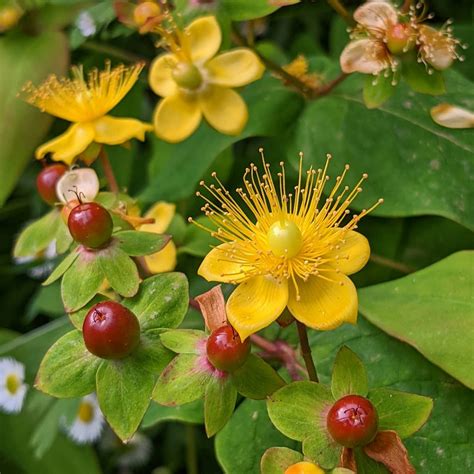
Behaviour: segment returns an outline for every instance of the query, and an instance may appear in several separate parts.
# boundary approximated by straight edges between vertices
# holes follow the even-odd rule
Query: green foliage
[[[119,246],[127,255],[134,256],[140,256],[149,255],[159,251],[166,245],[169,240],[168,236],[161,235],[149,232],[126,231],[122,231],[115,234],[114,237],[118,240]]]
[[[459,252],[423,270],[401,279],[361,290],[361,312],[372,322],[391,335],[411,344],[427,358],[469,387],[474,389],[474,378],[470,361],[474,359],[474,308],[472,298],[472,280],[469,276],[474,264],[474,252]]]
[[[303,460],[304,459],[302,454],[289,448],[280,448],[277,447],[273,448],[269,448],[262,457],[261,464],[261,474],[280,474],[292,465]]]
[[[421,63],[418,63],[414,57],[410,57],[402,63],[402,77],[411,88],[415,91],[423,94],[440,95],[446,93],[446,87],[443,75],[441,72],[431,69],[428,71],[428,67]]]
[[[367,396],[368,388],[368,382],[367,373],[360,359],[349,349],[344,345],[337,354],[332,374],[331,385],[332,396],[337,400],[347,395],[354,394],[356,395]]]
[[[226,424],[233,414],[237,396],[237,390],[228,376],[225,377],[212,377],[207,384],[204,396],[204,412],[206,433],[208,437],[214,436]]]

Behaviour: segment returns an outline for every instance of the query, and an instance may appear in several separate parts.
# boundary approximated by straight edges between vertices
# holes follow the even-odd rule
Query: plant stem
[[[111,56],[124,61],[135,63],[139,62],[143,62],[148,63],[149,61],[142,57],[130,52],[117,47],[106,44],[100,43],[93,41],[87,41],[81,45],[80,48],[95,52],[102,53],[108,56]]]
[[[400,10],[402,13],[406,13],[409,11],[412,4],[412,0],[404,0],[404,1],[400,9]]]
[[[351,14],[342,4],[339,0],[327,0],[329,5],[345,20],[347,24],[352,25],[355,23]]]
[[[402,273],[408,274],[413,273],[416,269],[404,263],[395,261],[391,259],[372,253],[369,260],[378,265],[387,267],[393,269]]]
[[[103,148],[102,148],[99,154],[99,159],[107,180],[109,188],[112,192],[117,193],[120,191],[114,172],[107,154]]]
[[[198,463],[196,442],[195,433],[195,427],[189,424],[186,427],[186,458],[187,474],[198,474]]]
[[[315,382],[319,382],[319,381],[315,365],[312,357],[311,348],[309,344],[306,326],[302,322],[296,321],[300,343],[301,349],[301,353],[305,363],[307,369],[309,380]]]

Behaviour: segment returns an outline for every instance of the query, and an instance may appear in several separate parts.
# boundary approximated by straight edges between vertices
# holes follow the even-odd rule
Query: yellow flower
[[[152,130],[152,126],[135,119],[125,118],[115,118],[107,115],[124,97],[131,90],[143,68],[143,63],[128,67],[122,65],[112,68],[108,62],[104,71],[92,70],[85,79],[82,66],[72,68],[72,79],[62,78],[53,75],[37,88],[30,83],[25,86],[24,90],[28,95],[26,99],[29,103],[52,115],[73,123],[63,134],[38,147],[36,151],[36,158],[41,159],[50,152],[53,160],[71,164],[79,154],[85,151],[90,144],[95,143],[114,145],[122,144],[133,138],[144,140],[146,131]]]
[[[159,102],[154,113],[154,126],[157,136],[171,143],[179,142],[190,136],[199,125],[203,116],[212,127],[224,134],[237,135],[241,132],[248,120],[247,106],[239,94],[232,89],[246,85],[260,78],[264,72],[264,67],[254,52],[246,48],[239,48],[217,55],[221,42],[221,30],[214,16],[198,18],[182,31],[176,30],[172,34],[162,31],[161,33],[172,52],[157,56],[150,69],[149,82],[153,91],[164,99]]]
[[[170,203],[162,202],[158,202],[143,216],[146,218],[151,218],[155,219],[155,223],[151,224],[144,224],[140,226],[139,230],[161,234],[165,233],[169,226],[175,214],[175,205]],[[171,239],[162,250],[153,254],[144,257],[145,262],[148,269],[153,274],[172,271],[176,266],[177,256],[176,246]]]
[[[290,466],[286,469],[284,474],[324,474],[324,471],[318,466],[313,463],[305,461],[296,463]]]
[[[301,158],[298,182],[293,193],[286,189],[284,163],[276,185],[262,155],[264,174],[260,175],[254,163],[247,169],[244,176],[244,188],[235,190],[254,218],[249,217],[214,174],[218,185],[203,185],[212,197],[202,196],[206,203],[202,209],[219,229],[212,234],[223,242],[207,255],[197,272],[209,281],[216,281],[239,284],[226,303],[228,319],[238,332],[242,340],[276,320],[286,307],[297,320],[312,328],[323,330],[333,329],[345,322],[355,323],[357,316],[357,295],[355,287],[347,276],[360,270],[367,263],[370,253],[369,243],[365,237],[354,231],[359,220],[382,201],[350,218],[348,207],[361,190],[360,185],[368,176],[363,176],[353,190],[341,185],[348,169],[347,165],[323,204],[318,208],[328,177],[329,155],[324,169],[309,169],[304,179]]]

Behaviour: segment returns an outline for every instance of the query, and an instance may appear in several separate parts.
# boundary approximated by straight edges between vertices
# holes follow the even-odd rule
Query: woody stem
[[[112,167],[107,154],[103,148],[102,148],[99,154],[99,159],[105,175],[108,183],[109,188],[113,193],[118,193],[120,189],[118,184]]]
[[[309,344],[306,326],[302,323],[296,320],[301,349],[301,353],[305,363],[308,374],[309,380],[315,382],[319,382],[319,381],[315,365],[312,356],[311,348]]]

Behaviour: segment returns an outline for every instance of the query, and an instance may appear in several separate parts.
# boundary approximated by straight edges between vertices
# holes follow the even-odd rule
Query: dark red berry
[[[214,330],[208,338],[206,349],[208,359],[214,367],[220,370],[228,372],[233,372],[244,364],[250,352],[250,343],[248,339],[242,343],[239,336],[231,326],[226,325]]]
[[[375,408],[369,400],[361,396],[355,395],[348,395],[338,400],[330,409],[327,416],[327,427],[329,432],[335,441],[345,447],[352,448],[359,446],[363,446],[371,442],[377,434],[378,424],[378,416]]]
[[[65,165],[61,164],[55,164],[43,168],[41,172],[37,175],[36,182],[38,192],[43,200],[47,203],[51,205],[58,201],[56,194],[56,184],[60,178],[68,169]]]
[[[75,207],[70,213],[68,219],[68,228],[74,240],[89,248],[99,248],[105,245],[110,239],[113,228],[113,222],[110,214],[105,208],[98,204],[93,202],[89,203],[82,203]]]
[[[111,301],[105,301],[95,305],[90,309],[85,318],[83,325],[83,336],[86,347],[92,354],[105,359],[120,359],[129,355],[138,345],[140,338],[140,328],[138,320],[132,312],[117,302]]]

